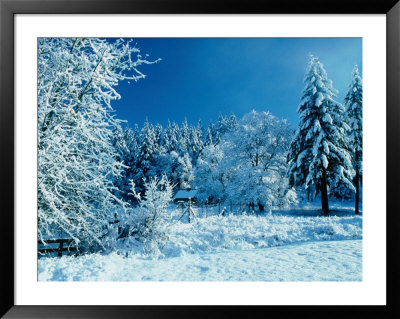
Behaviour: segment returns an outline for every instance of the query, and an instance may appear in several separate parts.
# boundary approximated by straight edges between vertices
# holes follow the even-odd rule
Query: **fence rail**
[[[65,252],[73,252],[77,251],[76,247],[70,245],[73,243],[73,239],[67,238],[61,238],[57,239],[51,239],[45,240],[45,244],[40,240],[38,240],[38,253],[41,254],[53,253],[54,252],[58,253],[58,256],[61,257],[64,251]],[[44,247],[50,245],[48,244],[59,244],[59,246],[57,247]],[[42,245],[43,247],[39,247]],[[65,246],[63,245],[66,244]]]

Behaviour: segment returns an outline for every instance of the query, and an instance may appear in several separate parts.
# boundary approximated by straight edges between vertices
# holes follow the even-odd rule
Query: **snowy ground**
[[[173,258],[149,259],[133,256],[126,258],[116,254],[104,256],[96,255],[91,255],[75,258],[65,257],[49,260],[41,259],[39,263],[39,281],[65,281],[362,281],[362,240],[347,240],[345,241],[325,241],[302,243],[276,247],[245,250],[236,250],[214,253],[191,254]]]
[[[320,216],[320,212],[313,207],[297,210],[258,215],[230,215],[221,217],[211,214],[206,218],[198,211],[199,218],[191,223],[184,219],[178,222],[176,218],[165,228],[168,240],[159,244],[159,252],[154,255],[143,254],[139,246],[134,243],[121,242],[120,252],[106,255],[96,254],[74,257],[67,256],[51,258],[39,258],[38,263],[38,280],[43,281],[137,281],[147,280],[154,281],[358,281],[362,280],[362,216],[355,216],[350,207],[338,205],[332,211],[331,217]]]

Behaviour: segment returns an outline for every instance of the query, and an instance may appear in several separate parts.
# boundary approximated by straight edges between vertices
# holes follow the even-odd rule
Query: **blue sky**
[[[116,89],[123,97],[113,104],[118,118],[128,121],[128,125],[132,126],[137,123],[141,126],[147,117],[150,122],[165,125],[168,119],[181,123],[185,118],[195,125],[200,117],[205,125],[211,120],[215,122],[220,114],[229,115],[232,111],[239,118],[253,109],[260,111],[268,111],[280,118],[286,118],[295,126],[298,122],[297,108],[303,87],[303,79],[309,53],[317,56],[323,64],[335,88],[339,90],[338,101],[342,102],[351,78],[352,68],[357,64],[362,75],[362,38],[135,38],[137,45],[143,55],[147,53],[150,60],[163,59],[158,64],[140,66],[140,70],[148,76],[138,82],[121,82]]]

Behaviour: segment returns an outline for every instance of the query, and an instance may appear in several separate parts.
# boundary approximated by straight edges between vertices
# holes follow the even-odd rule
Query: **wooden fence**
[[[46,245],[40,240],[38,240],[38,253],[41,254],[56,253],[60,258],[63,254],[63,252],[75,252],[77,251],[76,247],[72,246],[73,240],[74,239],[68,238],[59,238],[57,239],[51,239],[45,240]]]

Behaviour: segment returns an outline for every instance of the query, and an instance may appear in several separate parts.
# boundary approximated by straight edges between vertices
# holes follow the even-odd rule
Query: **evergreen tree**
[[[355,65],[352,75],[352,80],[350,84],[346,95],[344,101],[346,109],[346,113],[350,128],[350,133],[348,137],[349,148],[351,152],[354,170],[355,170],[355,175],[353,181],[356,190],[355,197],[355,214],[359,214],[360,189],[362,178],[362,105],[363,101],[362,84],[362,80],[359,74],[358,67]]]
[[[135,130],[130,129],[132,128],[126,127],[122,132],[120,128],[114,130],[112,142],[115,148],[118,155],[117,158],[123,165],[123,170],[121,176],[115,177],[114,180],[114,184],[118,190],[115,191],[116,195],[126,202],[132,202],[133,198],[130,194],[131,186],[131,180],[133,180],[137,170],[137,164],[139,153],[139,148],[138,139],[139,133],[137,125],[135,125]]]
[[[170,144],[170,148],[169,151],[174,151],[178,152],[179,150],[179,138],[180,132],[178,124],[175,122],[173,122],[171,127],[167,127]]]
[[[156,148],[155,153],[157,154],[161,154],[164,152],[164,148],[161,143],[164,141],[162,141],[163,133],[163,128],[161,124],[157,123],[154,130],[155,132],[155,140]]]
[[[218,119],[217,123],[216,124],[216,129],[220,137],[221,136],[222,136],[228,131],[229,123],[228,119],[225,117],[220,113]]]
[[[198,157],[200,153],[203,148],[202,134],[201,130],[197,127],[191,126],[190,129],[190,141],[189,146],[190,156],[192,160],[192,163],[196,163]]]
[[[162,148],[162,152],[165,153],[167,153],[171,151],[171,148],[168,129],[170,126],[171,125],[169,121],[168,120],[168,125],[166,129],[163,129],[160,138],[160,148]]]
[[[197,129],[201,138],[203,139],[203,137],[205,133],[202,120],[200,119],[198,120]]]
[[[344,107],[334,100],[337,92],[332,86],[332,81],[328,79],[327,74],[318,58],[311,55],[308,64],[304,79],[305,87],[302,93],[302,98],[297,111],[300,117],[300,121],[288,155],[289,169],[289,178],[290,186],[303,186],[307,189],[316,190],[314,195],[321,194],[321,202],[324,215],[328,215],[329,211],[328,194],[329,187],[334,186],[342,182],[352,189],[354,188],[351,182],[352,174],[351,158],[346,145],[345,135],[348,127],[343,120]]]
[[[209,125],[207,128],[206,135],[205,133],[204,140],[204,146],[213,145],[215,145],[213,135],[213,124],[211,121]]]
[[[184,122],[183,122],[179,131],[179,135],[178,152],[181,156],[184,156],[184,154],[189,152],[190,137],[189,126],[187,122],[187,119],[185,118]]]
[[[137,192],[141,192],[145,190],[144,187],[144,181],[150,177],[149,173],[152,169],[154,156],[157,150],[156,137],[154,126],[149,123],[147,118],[140,132],[139,139],[139,152],[137,160],[136,169],[135,175],[133,181],[135,184]]]
[[[228,121],[228,131],[233,131],[237,129],[239,124],[237,119],[234,113],[231,113]]]
[[[115,149],[116,153],[116,160],[122,164],[122,170],[121,175],[113,177],[113,182],[116,187],[114,194],[118,197],[126,201],[126,197],[124,195],[124,191],[125,187],[124,182],[128,180],[127,176],[129,167],[127,167],[130,155],[130,151],[127,145],[127,140],[125,135],[126,131],[125,132],[119,124],[113,131],[111,142]],[[129,184],[127,184],[128,188],[127,190],[129,191]]]
[[[140,148],[139,140],[140,134],[140,130],[138,124],[134,124],[134,130],[132,130],[128,129],[125,135],[126,139],[127,139],[126,143],[131,155],[134,160],[134,166],[131,168],[135,168],[137,164],[137,159],[139,158]]]
[[[215,127],[216,132],[217,140],[221,140],[222,137],[226,134],[238,128],[239,123],[236,117],[232,112],[229,117],[224,117],[221,113],[219,116],[218,121]]]
[[[217,129],[222,127],[218,125],[218,123],[214,125],[215,124],[210,121],[210,128],[211,132],[212,140],[214,144],[220,144],[221,138],[221,132]]]

